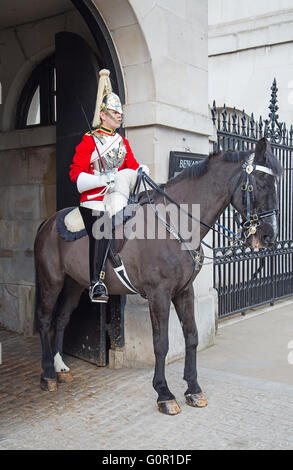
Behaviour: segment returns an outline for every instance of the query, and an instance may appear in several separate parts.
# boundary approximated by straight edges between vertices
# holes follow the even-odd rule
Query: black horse
[[[200,242],[230,202],[243,218],[243,239],[249,246],[268,248],[272,247],[278,235],[278,183],[282,170],[265,139],[261,139],[257,144],[254,152],[222,152],[210,155],[201,163],[185,170],[176,177],[169,180],[163,188],[166,195],[179,204],[201,204]],[[137,291],[148,299],[153,332],[155,367],[153,385],[158,394],[158,409],[167,414],[178,414],[181,410],[169,388],[165,376],[165,360],[168,349],[168,326],[170,303],[173,302],[183,329],[186,348],[184,378],[188,385],[185,394],[187,403],[192,406],[202,407],[207,405],[207,401],[200,388],[197,378],[197,353],[198,335],[194,317],[194,302],[193,281],[199,271],[190,250],[184,250],[176,237],[171,235],[165,239],[134,238],[127,240],[120,251],[129,279]],[[72,312],[78,304],[82,291],[89,286],[88,236],[72,242],[64,241],[56,231],[56,222],[59,212],[43,223],[37,234],[35,242],[35,261],[38,292],[36,303],[36,311],[42,344],[42,366],[41,387],[47,390],[55,390],[57,386],[57,371],[59,380],[70,381],[72,377],[62,358],[63,334]],[[109,260],[106,267],[106,284],[110,295],[133,293],[116,276]],[[155,211],[149,211],[149,204],[139,206],[147,225],[158,219]],[[48,337],[54,309],[56,317],[56,327],[52,345]],[[166,203],[166,196],[153,192],[154,207]],[[197,257],[204,258],[198,246]]]

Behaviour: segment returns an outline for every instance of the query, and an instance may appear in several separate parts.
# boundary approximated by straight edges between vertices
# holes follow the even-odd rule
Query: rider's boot
[[[95,250],[95,257],[91,257],[90,262],[92,265],[90,269],[91,275],[91,285],[89,289],[89,294],[91,302],[103,303],[107,303],[109,298],[108,293],[106,286],[104,282],[105,276],[105,266],[107,258],[109,247],[109,241],[104,238],[100,240],[94,240],[96,245]]]
[[[89,288],[89,297],[92,302],[103,303],[107,303],[109,296],[104,282],[105,276],[105,268],[107,256],[109,248],[109,240],[106,238],[96,239],[92,234],[93,226],[97,219],[103,216],[105,212],[100,212],[98,216],[92,216],[92,210],[84,207],[80,207],[80,210],[85,226],[89,239],[89,270],[91,284]]]

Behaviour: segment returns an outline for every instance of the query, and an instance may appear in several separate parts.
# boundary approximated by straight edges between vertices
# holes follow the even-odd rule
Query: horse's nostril
[[[266,235],[265,234],[262,238],[262,242],[265,247],[272,247],[274,243],[274,236]]]

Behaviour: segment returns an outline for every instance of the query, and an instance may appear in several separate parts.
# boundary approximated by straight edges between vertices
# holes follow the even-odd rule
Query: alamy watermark
[[[126,239],[165,240],[169,238],[174,238],[180,241],[182,250],[196,250],[200,244],[200,204],[183,204],[177,205],[172,203],[168,204],[159,203],[154,205],[149,204],[142,206],[139,204],[131,204],[127,206],[124,211],[119,213],[112,219],[108,217],[107,213],[92,212],[98,217],[93,226],[93,236],[98,240],[103,238],[112,239]],[[124,218],[128,219],[125,224],[122,223]],[[117,230],[113,232],[113,224]]]

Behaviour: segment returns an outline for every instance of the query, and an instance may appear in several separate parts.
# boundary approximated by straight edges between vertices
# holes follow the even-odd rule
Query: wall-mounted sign
[[[171,151],[169,161],[169,179],[178,174],[186,168],[200,163],[204,159],[205,159],[207,155],[194,153],[184,152]]]

